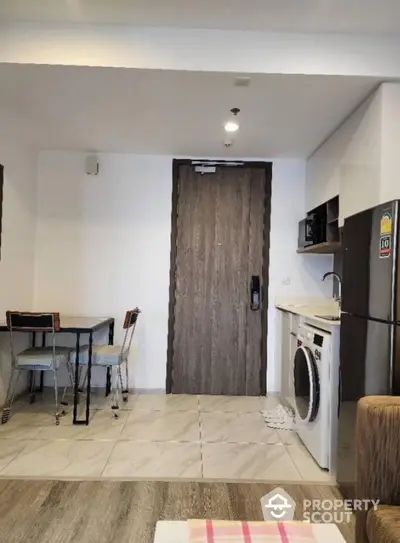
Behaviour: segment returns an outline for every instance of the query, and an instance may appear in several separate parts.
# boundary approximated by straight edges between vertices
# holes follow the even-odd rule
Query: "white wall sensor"
[[[99,164],[98,159],[96,155],[87,155],[85,162],[85,170],[87,175],[98,175],[99,171]]]

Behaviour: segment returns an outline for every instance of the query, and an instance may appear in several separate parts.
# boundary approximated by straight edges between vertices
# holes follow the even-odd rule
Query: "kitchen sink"
[[[315,315],[315,317],[323,319],[330,321],[340,321],[340,316],[332,315]]]

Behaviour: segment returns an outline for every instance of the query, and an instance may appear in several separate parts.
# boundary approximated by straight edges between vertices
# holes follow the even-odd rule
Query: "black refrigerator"
[[[357,402],[361,397],[371,395],[391,395],[400,393],[400,314],[399,231],[399,201],[392,201],[347,218],[344,223],[343,236],[343,268],[339,390],[339,408],[337,480],[343,492],[350,498],[355,498],[355,431]]]

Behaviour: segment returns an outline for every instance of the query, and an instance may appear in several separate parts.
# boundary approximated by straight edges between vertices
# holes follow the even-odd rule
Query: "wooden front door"
[[[270,177],[263,168],[219,166],[215,173],[197,173],[191,164],[179,166],[176,226],[175,280],[172,317],[170,321],[171,346],[169,354],[170,389],[173,393],[239,395],[259,395],[265,388],[266,352],[263,334],[263,318],[266,324],[267,274],[265,269],[269,246],[269,215]],[[260,309],[251,308],[251,285],[253,276],[260,279]]]

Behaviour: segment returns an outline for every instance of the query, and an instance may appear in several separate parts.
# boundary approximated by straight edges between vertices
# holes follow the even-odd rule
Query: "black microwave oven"
[[[315,213],[308,213],[306,218],[299,222],[298,248],[301,249],[322,243],[326,242],[326,222],[320,217]]]

